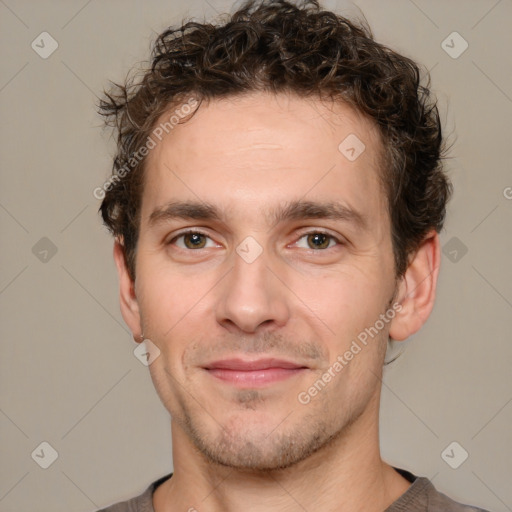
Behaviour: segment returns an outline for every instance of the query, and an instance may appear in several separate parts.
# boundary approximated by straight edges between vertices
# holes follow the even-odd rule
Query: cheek
[[[333,338],[341,345],[348,343],[367,327],[375,323],[388,300],[388,283],[384,281],[382,276],[368,267],[362,268],[352,267],[339,271],[333,271],[325,275],[312,277],[303,274],[295,279],[291,287],[299,299],[298,304],[309,312],[308,317],[313,312],[313,320],[328,337]]]
[[[186,348],[193,346],[204,329],[206,318],[211,322],[213,317],[210,291],[216,282],[214,275],[207,273],[188,275],[178,271],[172,271],[166,266],[153,262],[140,268],[140,282],[142,283],[138,297],[143,327],[145,335],[155,343],[166,357],[164,359],[176,370]]]
[[[206,286],[204,276],[191,276],[172,268],[161,256],[152,258],[148,257],[140,266],[138,273],[141,285],[137,292],[143,315],[147,321],[151,321],[152,328],[158,328],[160,334],[171,328],[179,319],[187,314],[205,293],[201,290]]]

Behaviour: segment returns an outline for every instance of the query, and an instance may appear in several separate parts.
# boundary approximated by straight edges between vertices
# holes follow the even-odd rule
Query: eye
[[[187,249],[193,250],[206,248],[211,247],[216,247],[216,244],[204,233],[197,231],[192,231],[192,230],[176,235],[169,243],[169,245],[174,244],[178,247],[182,249],[189,250]],[[209,240],[211,245],[207,245]]]
[[[301,236],[299,240],[295,245],[302,248],[316,250],[323,250],[328,249],[336,245],[340,245],[342,243],[337,238],[330,234],[325,232],[319,231],[315,231],[313,232],[305,233]],[[305,239],[306,246],[305,246],[299,242],[304,239]]]

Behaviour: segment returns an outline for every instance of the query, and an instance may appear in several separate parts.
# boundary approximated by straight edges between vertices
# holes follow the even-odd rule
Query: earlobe
[[[389,335],[393,340],[402,341],[417,332],[427,320],[433,308],[436,294],[436,288],[440,263],[440,244],[437,232],[430,231],[410,261],[408,268],[399,285],[397,301],[402,307],[391,323]]]
[[[124,247],[117,238],[114,244],[113,254],[119,277],[120,295],[120,307],[122,315],[126,323],[131,330],[134,340],[139,343],[141,342],[141,323],[139,306],[135,292],[135,284],[131,278],[128,269],[125,256]]]

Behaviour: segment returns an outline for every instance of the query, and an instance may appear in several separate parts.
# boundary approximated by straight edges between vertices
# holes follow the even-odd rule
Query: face
[[[158,394],[177,425],[208,460],[237,468],[262,469],[286,467],[301,461],[347,430],[369,408],[380,388],[380,375],[392,316],[395,282],[393,255],[386,202],[379,181],[379,136],[373,124],[342,104],[291,96],[256,93],[203,104],[192,119],[175,127],[148,155],[137,255],[133,302],[124,315],[134,332],[138,329],[160,349],[160,355],[149,367]]]

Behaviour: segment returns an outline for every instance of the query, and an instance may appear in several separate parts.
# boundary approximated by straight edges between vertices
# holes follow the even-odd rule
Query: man
[[[119,140],[113,175],[102,190],[101,216],[115,237],[114,256],[119,273],[122,314],[137,342],[145,341],[152,381],[172,420],[173,472],[152,483],[140,497],[103,509],[107,511],[345,511],[457,511],[482,510],[456,503],[436,490],[428,480],[384,463],[379,453],[378,418],[382,372],[388,340],[406,340],[425,323],[433,307],[440,261],[439,236],[451,187],[440,166],[444,148],[437,108],[427,87],[420,84],[417,65],[374,41],[369,30],[321,9],[315,0],[297,5],[282,1],[245,4],[223,25],[191,23],[158,36],[150,68],[138,82],[119,86],[106,95],[100,110],[116,127]]]

